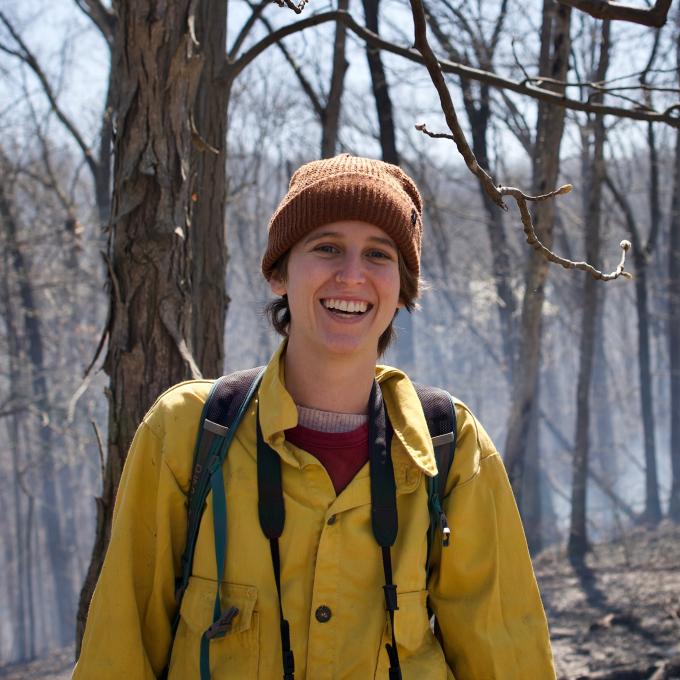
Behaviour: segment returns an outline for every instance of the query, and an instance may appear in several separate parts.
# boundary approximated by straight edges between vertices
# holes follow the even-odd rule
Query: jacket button
[[[321,623],[326,623],[331,619],[332,613],[328,606],[322,605],[317,608],[315,614],[316,619]]]
[[[337,519],[335,513],[328,518],[327,523],[328,525],[332,525],[335,524],[336,520]]]

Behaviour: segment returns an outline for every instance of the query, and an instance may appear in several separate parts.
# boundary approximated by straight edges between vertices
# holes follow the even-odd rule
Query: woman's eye
[[[369,255],[371,258],[380,259],[391,259],[390,255],[387,253],[383,251],[377,250],[371,250],[373,251],[369,251]]]
[[[323,244],[316,246],[314,250],[319,252],[328,253],[334,253],[338,252],[338,250],[335,246],[328,244]]]

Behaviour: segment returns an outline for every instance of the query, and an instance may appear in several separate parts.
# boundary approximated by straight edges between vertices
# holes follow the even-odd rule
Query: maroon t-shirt
[[[340,493],[349,483],[368,460],[368,422],[358,428],[349,432],[338,432],[334,433],[322,432],[299,425],[285,431],[286,440],[315,456],[323,465],[327,471],[333,484],[336,494]]]

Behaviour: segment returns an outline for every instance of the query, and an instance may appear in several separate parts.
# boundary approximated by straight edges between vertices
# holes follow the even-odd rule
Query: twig
[[[527,202],[536,202],[546,200],[571,191],[572,185],[565,185],[549,193],[538,196],[530,196],[515,187],[497,186],[488,172],[480,166],[466,139],[458,120],[453,102],[438,61],[427,41],[425,12],[421,0],[411,0],[411,4],[415,33],[415,46],[422,56],[440,100],[441,107],[451,134],[429,132],[424,124],[418,124],[415,128],[431,137],[447,138],[452,140],[463,157],[469,169],[478,179],[488,197],[502,209],[507,210],[503,197],[510,196],[514,199],[519,209],[528,244],[544,256],[548,261],[558,264],[568,269],[578,269],[590,273],[594,278],[606,281],[622,277],[631,278],[624,270],[625,256],[631,245],[628,241],[621,241],[622,258],[614,273],[606,274],[586,262],[576,262],[559,256],[544,245],[537,237]]]
[[[567,184],[547,194],[536,196],[530,196],[513,187],[499,187],[499,192],[503,195],[508,195],[514,198],[519,208],[527,243],[540,253],[549,261],[560,265],[566,269],[576,269],[588,272],[597,280],[609,281],[622,277],[630,279],[632,275],[625,270],[626,253],[631,249],[631,243],[627,240],[622,240],[619,245],[622,251],[619,263],[613,272],[606,274],[584,261],[574,261],[559,256],[544,245],[537,237],[527,204],[528,201],[536,202],[552,198],[558,195],[569,193],[573,185]]]

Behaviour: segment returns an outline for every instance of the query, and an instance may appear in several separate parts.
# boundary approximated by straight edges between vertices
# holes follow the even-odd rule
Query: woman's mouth
[[[320,301],[323,306],[332,314],[340,318],[357,318],[362,316],[372,309],[372,304],[362,300],[344,300],[332,298],[327,298]]]

